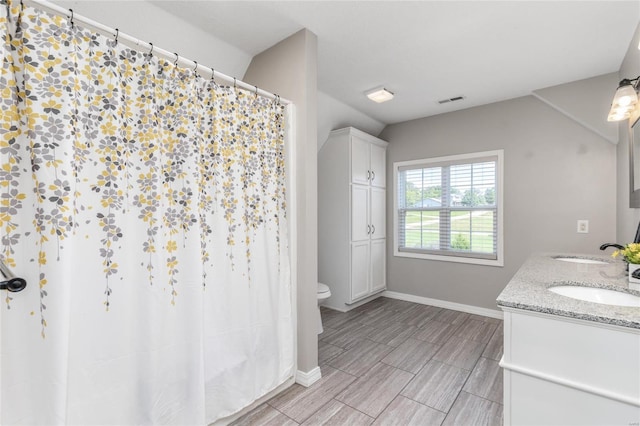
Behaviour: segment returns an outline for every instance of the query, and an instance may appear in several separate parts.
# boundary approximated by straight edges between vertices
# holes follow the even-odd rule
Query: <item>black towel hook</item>
[[[18,292],[23,290],[27,286],[26,280],[22,278],[16,277],[4,262],[4,261],[0,259],[0,272],[4,279],[3,281],[0,281],[0,290],[7,290],[11,292]]]

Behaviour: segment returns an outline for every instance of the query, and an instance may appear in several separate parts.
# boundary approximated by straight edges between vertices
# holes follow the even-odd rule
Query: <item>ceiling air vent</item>
[[[452,102],[459,101],[465,99],[465,97],[463,96],[458,96],[450,98],[441,100],[438,101],[439,104],[444,104]]]

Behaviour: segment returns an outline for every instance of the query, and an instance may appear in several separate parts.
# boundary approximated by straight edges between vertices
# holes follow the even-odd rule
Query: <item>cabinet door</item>
[[[369,278],[370,266],[369,251],[370,241],[364,241],[351,244],[351,302],[369,294],[370,293]]]
[[[351,181],[358,184],[369,185],[370,161],[370,143],[354,136],[351,136]]]
[[[386,195],[386,190],[372,187],[370,191],[370,212],[369,212],[371,224],[371,239],[381,239],[386,237]]]
[[[372,293],[386,288],[386,275],[385,258],[386,240],[371,240],[371,291]]]
[[[368,212],[369,204],[369,187],[357,185],[351,185],[351,241],[364,241],[369,239],[370,225]]]
[[[370,160],[371,180],[371,185],[378,187],[385,188],[386,186],[386,148],[373,144],[371,144],[370,151],[371,151]]]

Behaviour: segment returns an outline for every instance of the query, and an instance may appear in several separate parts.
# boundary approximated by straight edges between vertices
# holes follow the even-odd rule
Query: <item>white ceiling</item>
[[[186,20],[252,56],[303,28],[307,28],[318,36],[318,89],[330,96],[386,124],[395,123],[526,95],[537,89],[618,71],[640,17],[640,1],[600,1],[425,1],[419,2],[397,1],[278,1],[157,1],[152,4]],[[382,84],[397,95],[393,100],[384,104],[373,104],[362,93]],[[464,95],[464,101],[439,106],[437,100]]]

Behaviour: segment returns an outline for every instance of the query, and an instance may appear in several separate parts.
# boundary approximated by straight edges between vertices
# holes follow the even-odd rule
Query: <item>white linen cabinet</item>
[[[386,152],[387,142],[350,127],[332,131],[318,154],[318,180],[319,282],[329,285],[332,295],[324,304],[339,311],[347,311],[372,298],[386,288]]]

